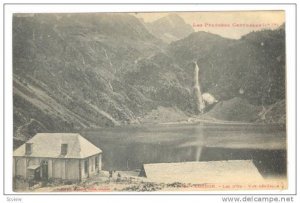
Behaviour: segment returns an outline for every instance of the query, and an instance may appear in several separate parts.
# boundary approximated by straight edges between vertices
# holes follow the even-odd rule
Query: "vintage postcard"
[[[14,13],[12,21],[13,50],[13,163],[10,167],[13,172],[13,191],[33,193],[70,192],[161,192],[265,190],[288,190],[287,161],[286,105],[286,53],[285,10],[261,11],[172,12],[136,12],[30,13]]]

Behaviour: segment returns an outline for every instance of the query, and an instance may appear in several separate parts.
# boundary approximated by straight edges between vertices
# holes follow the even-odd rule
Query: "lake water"
[[[286,131],[285,126],[281,125],[241,124],[224,124],[205,123],[201,124],[190,124],[148,125],[126,126],[119,127],[88,130],[81,132],[83,136],[97,146],[103,150],[103,170],[131,170],[140,169],[144,163],[176,162],[195,161],[229,160],[248,159],[252,159],[259,170],[264,176],[273,175],[286,175]]]

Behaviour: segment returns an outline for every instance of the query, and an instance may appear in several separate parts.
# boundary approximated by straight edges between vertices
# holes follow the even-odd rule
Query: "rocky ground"
[[[214,190],[276,190],[282,190],[287,188],[287,182],[285,177],[270,177],[266,179],[262,182],[257,183],[225,184],[212,184],[208,183],[190,184],[176,182],[172,183],[164,183],[152,182],[143,177],[138,177],[137,175],[138,173],[134,171],[116,171],[113,176],[114,177],[109,177],[108,171],[102,171],[95,176],[80,183],[72,184],[64,183],[66,184],[58,183],[49,183],[48,185],[38,184],[26,190],[24,192],[35,192],[39,193],[48,192],[113,192],[160,192],[164,191],[185,192],[201,191]],[[118,173],[120,175],[118,178]],[[19,190],[23,192],[24,190]]]

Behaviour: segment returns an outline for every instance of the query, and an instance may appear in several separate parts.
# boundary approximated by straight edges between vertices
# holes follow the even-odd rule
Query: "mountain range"
[[[146,23],[129,14],[115,13],[88,13],[83,14],[54,14],[14,15],[13,22],[13,97],[14,139],[19,140],[26,140],[38,132],[68,132],[88,128],[94,128],[141,123],[144,118],[151,119],[151,111],[157,114],[160,109],[168,109],[167,112],[174,110],[178,115],[197,116],[193,93],[193,70],[195,61],[200,69],[199,77],[202,91],[214,96],[220,102],[208,108],[206,114],[217,118],[225,110],[222,106],[233,108],[237,103],[241,104],[240,112],[246,111],[249,117],[242,113],[247,122],[285,122],[285,30],[283,25],[277,29],[252,32],[236,40],[205,32],[196,32],[178,16],[173,14],[151,23]],[[217,119],[241,121],[238,113],[228,116],[222,116]]]

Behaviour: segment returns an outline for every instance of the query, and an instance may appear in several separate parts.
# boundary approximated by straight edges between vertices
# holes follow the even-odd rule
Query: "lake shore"
[[[233,191],[242,190],[282,190],[287,189],[287,181],[286,177],[269,177],[259,182],[226,183],[201,183],[193,184],[176,182],[172,183],[154,182],[145,178],[136,176],[128,175],[128,171],[125,172],[121,171],[116,171],[116,173],[120,173],[122,174],[120,178],[115,177],[109,178],[107,171],[101,171],[101,173],[92,178],[89,179],[84,182],[75,184],[67,185],[60,185],[49,187],[41,187],[34,189],[28,191],[36,193],[51,192],[59,193],[70,192],[81,192],[85,193],[94,192],[104,193],[119,192],[121,193],[126,192],[179,192],[179,191],[183,193],[188,192],[215,191],[220,191],[229,190]]]

